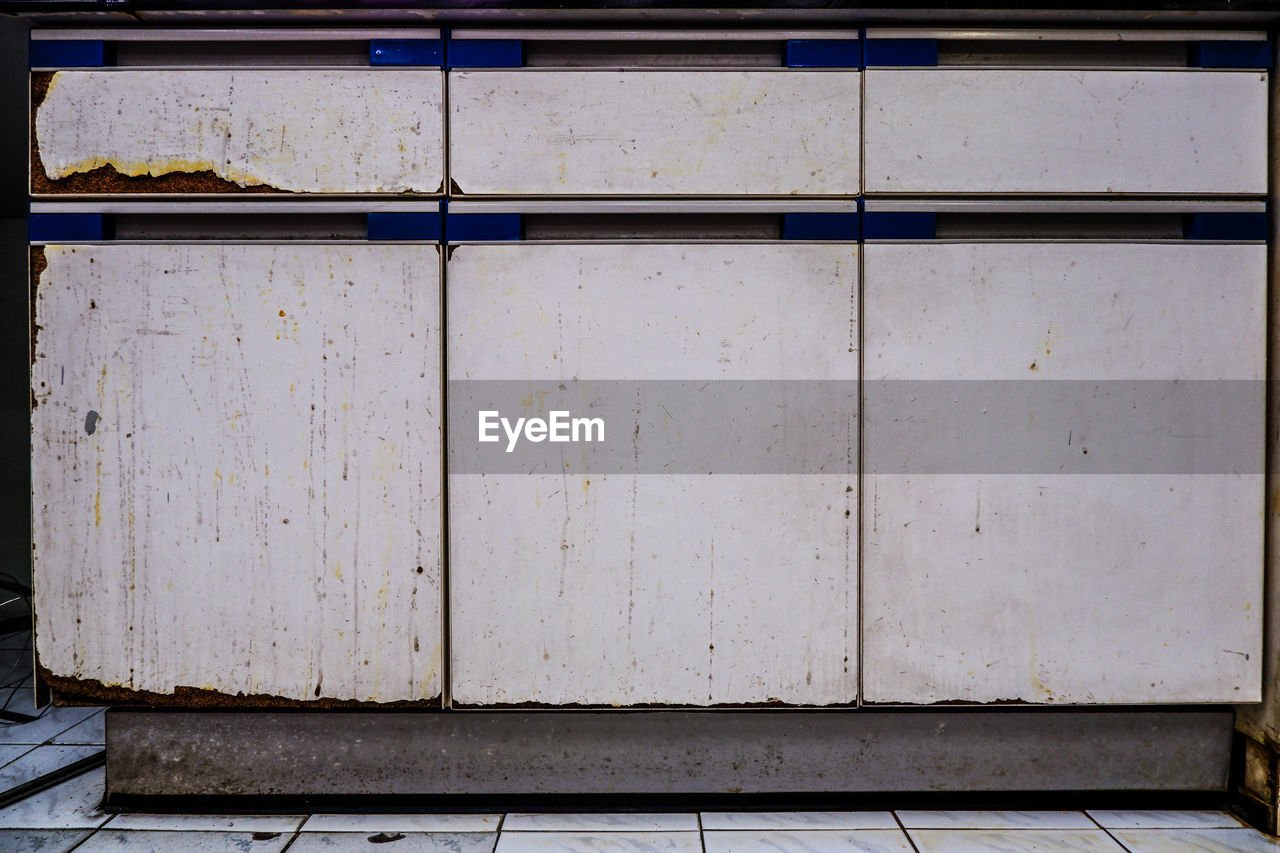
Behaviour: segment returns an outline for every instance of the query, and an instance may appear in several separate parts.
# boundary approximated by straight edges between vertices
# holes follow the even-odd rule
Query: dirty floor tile
[[[298,829],[304,819],[303,815],[233,815],[193,814],[156,814],[139,813],[117,815],[109,827],[114,830],[147,830],[166,831],[254,833],[258,832],[279,833],[291,833]]]
[[[905,828],[925,829],[1096,829],[1095,824],[1082,811],[993,811],[971,810],[943,811],[908,811],[895,812]]]
[[[0,790],[8,790],[33,780],[101,752],[103,747],[95,746],[40,746],[31,749],[16,760],[0,768]]]
[[[1101,830],[1045,830],[1041,829],[989,830],[954,829],[950,830],[909,830],[909,835],[920,853],[1123,853],[1123,848]]]
[[[303,832],[288,849],[290,853],[347,853],[351,851],[361,851],[395,853],[399,851],[422,851],[426,853],[493,853],[497,835],[491,832],[465,832],[461,833],[441,832],[381,832],[372,834],[365,832],[333,832],[313,833]]]
[[[897,824],[891,812],[708,812],[702,814],[701,821],[703,830],[843,830],[866,829],[897,829]]]
[[[98,712],[92,715],[53,738],[52,743],[59,745],[105,745],[105,709],[98,709]]]
[[[1205,810],[1089,810],[1088,814],[1100,825],[1109,829],[1238,828],[1242,826],[1241,822],[1224,811]]]
[[[6,766],[32,750],[34,746],[23,744],[7,744],[5,745],[0,745],[0,768]]]
[[[899,829],[873,829],[869,830],[774,830],[752,831],[709,831],[704,834],[705,852],[711,853],[913,853],[905,834]]]
[[[1280,853],[1280,841],[1248,828],[1211,828],[1197,829],[1148,829],[1116,830],[1113,835],[1133,853]]]
[[[0,811],[0,828],[28,828],[51,829],[91,828],[100,826],[110,817],[98,808],[103,796],[105,781],[105,768],[98,768],[31,796]]]
[[[516,814],[508,814],[502,826],[503,831],[553,831],[568,832],[581,831],[596,832],[619,831],[646,832],[698,831],[699,827],[697,814],[624,813],[576,814]]]
[[[625,832],[619,831],[597,832],[504,832],[499,835],[496,853],[641,853],[645,851],[660,851],[664,853],[702,853],[700,832]]]
[[[0,744],[42,744],[103,710],[95,707],[50,707],[37,720],[19,725],[0,727]],[[40,713],[29,701],[20,706],[16,703],[10,705],[9,709],[34,715]]]
[[[103,829],[94,834],[82,845],[76,849],[76,853],[102,853],[106,851],[127,851],[131,853],[277,853],[285,848],[293,834],[223,832],[124,831]]]
[[[12,853],[65,853],[90,833],[88,829],[68,830],[15,829],[17,830],[0,830],[0,849]]]
[[[303,828],[305,832],[326,832],[337,833],[354,832],[377,833],[381,832],[396,833],[453,833],[494,832],[498,830],[502,814],[401,814],[379,815],[337,814],[316,814],[309,818]]]

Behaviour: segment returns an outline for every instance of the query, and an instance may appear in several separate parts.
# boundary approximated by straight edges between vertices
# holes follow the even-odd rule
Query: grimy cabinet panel
[[[181,686],[299,700],[407,701],[432,699],[441,693],[441,483],[439,255],[435,246],[337,244],[47,245],[34,250],[36,339],[32,366],[34,531],[38,653],[56,688],[80,681],[168,696]]]
[[[863,498],[864,688],[867,702],[1199,703],[1257,701],[1260,688],[1266,248],[1247,244],[1000,243],[872,243],[865,246]]]
[[[859,191],[860,73],[780,69],[765,71],[607,71],[533,70],[450,72],[450,176],[460,192],[473,194],[610,195],[856,195]]]
[[[526,703],[603,705],[844,704],[857,700],[856,470],[856,423],[852,414],[817,431],[779,426],[789,413],[773,407],[731,410],[726,436],[758,419],[767,435],[783,435],[833,465],[751,471],[766,447],[745,442],[737,459],[696,452],[671,464],[647,466],[644,454],[674,430],[696,443],[700,417],[715,431],[700,402],[718,389],[732,401],[759,400],[801,380],[828,380],[856,401],[858,246],[847,243],[461,245],[447,261],[451,664],[453,700],[463,706]],[[622,409],[603,407],[605,447],[619,448],[623,463],[638,454],[639,468],[600,473],[578,465],[583,444],[565,444],[525,469],[465,466],[478,437],[478,422],[454,420],[463,407],[485,408],[493,389],[516,389],[511,410],[492,406],[504,416],[548,417],[547,392],[585,382],[602,396],[624,396]],[[691,386],[664,400],[660,395],[682,381]]]
[[[865,184],[867,193],[1042,193],[1265,194],[1267,187],[1267,88],[1265,72],[1023,69],[871,69],[865,73]]]
[[[32,188],[37,193],[116,193],[278,191],[305,193],[429,194],[443,192],[443,76],[439,70],[356,69],[207,69],[37,72],[32,78],[35,104]]]

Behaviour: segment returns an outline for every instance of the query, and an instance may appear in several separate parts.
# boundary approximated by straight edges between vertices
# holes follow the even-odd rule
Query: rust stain
[[[218,176],[211,170],[189,171],[176,171],[158,176],[131,176],[123,174],[110,165],[99,166],[93,169],[54,180],[47,177],[39,152],[36,134],[36,117],[40,106],[46,97],[55,72],[32,72],[31,79],[30,144],[31,166],[30,186],[32,194],[176,193],[293,193],[263,184],[241,186]]]
[[[230,694],[210,689],[177,685],[171,695],[107,684],[94,679],[81,679],[54,675],[38,663],[38,680],[52,691],[56,705],[100,705],[147,707],[223,708],[302,708],[322,710],[349,708],[408,708],[428,710],[440,709],[440,695],[426,699],[379,702],[326,698],[299,700],[267,694]]]
[[[29,252],[29,269],[30,273],[29,286],[29,360],[31,368],[35,366],[38,340],[38,336],[43,327],[36,323],[36,311],[39,285],[41,277],[48,265],[43,246],[31,246]],[[31,406],[33,410],[37,407],[37,403],[34,389],[31,389]]]

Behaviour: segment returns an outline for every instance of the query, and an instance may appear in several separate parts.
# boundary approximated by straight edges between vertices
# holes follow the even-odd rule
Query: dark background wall
[[[0,17],[0,165],[0,279],[0,570],[25,583],[30,583],[30,488],[28,360],[28,284],[26,248],[27,168],[28,157],[27,46],[29,24],[21,19]]]

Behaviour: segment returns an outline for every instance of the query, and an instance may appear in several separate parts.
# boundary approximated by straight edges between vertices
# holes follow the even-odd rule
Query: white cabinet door
[[[865,246],[864,498],[863,502],[864,698],[869,702],[1195,703],[1257,701],[1260,687],[1263,505],[1262,448],[1266,250],[1262,245],[1007,243],[873,243]],[[931,433],[932,446],[908,447],[921,412],[946,424],[970,405],[968,432]],[[1146,404],[1174,399],[1189,388],[1199,408],[1189,413],[1172,405],[1167,423]],[[1231,451],[1220,459],[1178,448],[1220,438]],[[1141,453],[1154,439],[1173,449],[1157,460]]]
[[[195,70],[64,71],[36,75],[35,154],[32,188],[37,192],[217,192],[257,186],[295,193],[434,193],[443,192],[443,74],[437,70],[360,69],[326,70],[201,69]],[[130,183],[127,178],[177,176],[189,179],[183,186]]]
[[[1267,85],[1265,72],[1104,70],[872,69],[866,72],[865,161],[866,193],[1064,193],[1265,194],[1267,185]]]
[[[675,467],[597,474],[576,465],[583,447],[561,443],[546,464],[521,473],[454,464],[477,446],[477,425],[453,419],[464,405],[483,408],[492,381],[527,382],[530,394],[511,415],[545,415],[542,389],[588,380],[605,393],[622,385],[639,395],[622,421],[605,416],[605,437],[626,457],[704,414],[683,395],[663,411],[639,383],[698,380],[697,388],[752,389],[744,399],[759,399],[796,380],[831,380],[856,394],[858,247],[852,244],[775,243],[722,245],[462,245],[448,260],[449,490],[452,693],[457,704],[713,705],[750,703],[839,704],[857,700],[856,423],[851,416],[834,431],[797,432],[797,442],[831,458],[833,473],[705,473],[699,454]],[[788,414],[773,408],[761,416],[768,427]]]
[[[439,254],[431,245],[49,245],[37,251],[36,340],[32,370],[35,583],[39,661],[54,675],[163,695],[188,686],[235,694],[380,702],[430,699],[441,694],[441,482]]]
[[[623,71],[515,70],[450,73],[450,176],[460,192],[470,194],[605,195],[856,195],[859,191],[860,73],[847,71]]]

